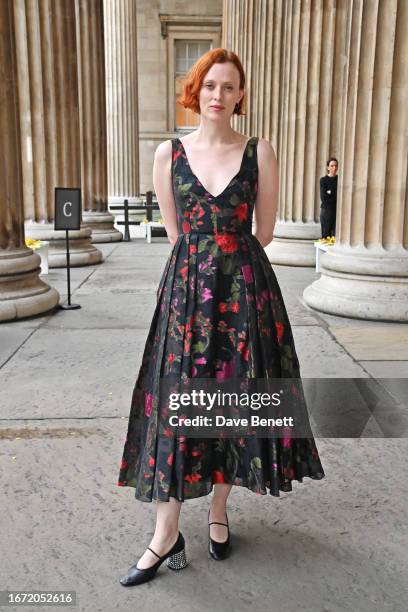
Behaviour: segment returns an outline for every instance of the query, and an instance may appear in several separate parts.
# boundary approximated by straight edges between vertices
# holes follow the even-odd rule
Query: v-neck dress
[[[168,501],[171,496],[183,501],[209,494],[216,483],[226,483],[247,488],[257,494],[279,496],[281,491],[292,491],[292,481],[302,482],[305,476],[318,481],[325,476],[313,436],[280,438],[239,437],[194,438],[183,435],[163,435],[159,429],[162,403],[159,399],[160,379],[208,378],[221,381],[232,378],[300,378],[300,370],[290,323],[277,279],[263,248],[252,232],[252,221],[258,186],[257,136],[247,141],[239,171],[216,198],[206,190],[190,167],[183,144],[179,138],[172,139],[172,183],[177,215],[179,234],[167,260],[157,291],[157,300],[132,397],[127,433],[120,467],[118,485],[134,487],[136,500],[145,501]],[[301,399],[308,414],[303,393]]]

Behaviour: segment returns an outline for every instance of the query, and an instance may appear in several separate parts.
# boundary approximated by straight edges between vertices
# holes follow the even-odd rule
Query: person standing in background
[[[338,160],[332,156],[327,162],[327,168],[328,174],[320,178],[320,195],[321,203],[320,218],[322,237],[335,236],[336,216],[337,192],[337,188],[338,178],[337,174],[338,168]]]

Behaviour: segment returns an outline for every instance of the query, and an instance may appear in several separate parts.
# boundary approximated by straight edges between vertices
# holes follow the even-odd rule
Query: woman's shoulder
[[[156,148],[156,153],[160,154],[168,152],[172,147],[173,141],[176,139],[168,139],[158,144]]]
[[[272,144],[266,139],[258,137],[253,137],[257,145],[257,155],[258,159],[261,163],[264,162],[268,164],[276,158],[276,154]]]
[[[173,142],[174,139],[169,139],[159,143],[159,144],[156,148],[154,156],[156,160],[160,162],[162,161],[164,162],[168,160],[172,150]]]

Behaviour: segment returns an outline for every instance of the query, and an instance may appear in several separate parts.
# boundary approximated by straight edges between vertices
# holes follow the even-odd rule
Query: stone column
[[[78,86],[75,17],[75,7],[71,0],[41,0],[14,0],[13,6],[16,29],[16,46],[18,62],[18,88],[19,92],[24,206],[26,222],[26,235],[32,238],[50,241],[49,260],[50,267],[64,267],[66,263],[65,231],[55,231],[53,226],[54,212],[54,187],[81,187],[81,173],[78,100]],[[102,253],[91,244],[91,228],[81,224],[81,230],[70,232],[70,244],[71,266],[77,266],[97,263],[102,260]]]
[[[280,264],[314,266],[314,241],[321,236],[319,178],[326,173],[326,160],[331,155],[338,155],[341,148],[340,138],[342,121],[341,108],[341,95],[344,77],[347,1],[325,0],[235,0],[224,0],[223,43],[237,53],[243,61],[247,79],[247,117],[235,120],[235,127],[249,135],[257,135],[270,141],[275,150],[279,165],[279,200],[273,241],[265,249],[270,261]]]
[[[284,7],[284,0],[260,0],[256,2],[252,0],[224,0],[223,7],[223,33],[222,46],[232,50],[237,53],[243,64],[247,79],[246,86],[247,92],[245,110],[246,115],[238,117],[234,115],[233,120],[234,128],[248,135],[257,135],[270,141],[278,156],[279,150],[279,109],[282,56],[282,31]]]
[[[109,204],[122,204],[125,198],[132,202],[138,201],[140,193],[139,182],[139,132],[138,109],[137,64],[137,39],[136,0],[104,0],[105,55],[106,59],[107,129],[108,177]]]
[[[341,150],[340,138],[342,121],[341,105],[344,74],[346,39],[346,18],[349,2],[334,0],[294,0],[284,3],[284,21],[282,45],[282,71],[280,85],[281,102],[280,109],[279,158],[279,205],[273,240],[265,249],[271,262],[290,265],[313,266],[315,259],[314,241],[321,237],[319,180],[326,172],[326,159],[332,155],[338,157]]]
[[[76,0],[77,45],[78,55],[81,149],[82,200],[84,222],[92,228],[92,242],[109,242],[122,240],[122,234],[113,226],[114,218],[108,211],[107,144],[104,39],[103,0]]]
[[[344,111],[344,147],[342,155],[343,176],[341,180],[338,241],[322,258],[322,273],[321,278],[305,289],[304,298],[311,307],[331,314],[368,319],[396,321],[408,321],[408,193],[407,168],[408,146],[408,64],[406,60],[408,56],[408,3],[404,0],[355,0],[350,15],[349,63]]]
[[[0,321],[6,321],[43,313],[55,307],[59,299],[59,293],[39,278],[40,267],[40,256],[25,246],[22,182],[21,147],[19,116],[19,104],[17,82],[17,65],[15,31],[13,9],[13,0],[1,0],[0,5],[0,74],[1,78],[0,97],[0,130],[1,136],[0,161]]]

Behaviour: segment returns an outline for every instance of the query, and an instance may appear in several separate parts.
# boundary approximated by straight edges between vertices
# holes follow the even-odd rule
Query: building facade
[[[54,308],[59,294],[39,277],[38,256],[25,245],[25,236],[50,240],[50,266],[65,266],[65,237],[53,229],[53,194],[55,186],[81,187],[83,196],[81,229],[71,234],[72,265],[87,265],[103,261],[95,243],[122,239],[107,205],[127,198],[136,201],[152,186],[152,165],[155,148],[161,141],[194,130],[200,118],[176,103],[186,74],[197,58],[210,48],[224,46],[236,52],[243,62],[247,79],[246,116],[232,118],[232,126],[245,134],[266,138],[274,146],[279,164],[279,205],[274,237],[265,250],[272,264],[314,266],[314,241],[320,237],[319,179],[326,174],[326,160],[332,155],[339,160],[336,242],[322,257],[322,275],[304,291],[304,299],[312,308],[341,316],[396,321],[408,321],[408,208],[407,185],[408,133],[408,77],[407,50],[408,3],[403,0],[210,0],[205,2],[173,0],[60,0],[56,3],[3,0],[1,11],[1,68],[8,78],[1,105],[3,162],[0,171],[0,320],[14,320]]]

